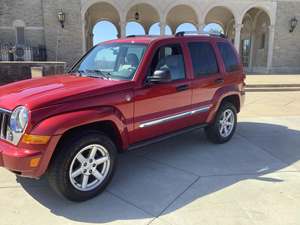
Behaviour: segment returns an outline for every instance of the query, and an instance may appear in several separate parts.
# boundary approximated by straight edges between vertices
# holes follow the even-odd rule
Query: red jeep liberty
[[[243,104],[245,93],[245,76],[242,65],[234,48],[230,42],[221,36],[207,34],[191,35],[181,32],[173,36],[158,37],[146,36],[134,36],[102,43],[91,49],[72,69],[68,74],[22,81],[2,86],[0,90],[0,165],[20,176],[38,178],[46,174],[50,184],[58,193],[73,201],[83,201],[91,198],[102,192],[111,180],[115,167],[118,152],[134,149],[150,143],[164,139],[173,135],[201,127],[205,129],[208,138],[215,143],[224,143],[230,140],[235,131],[237,123],[237,114]]]

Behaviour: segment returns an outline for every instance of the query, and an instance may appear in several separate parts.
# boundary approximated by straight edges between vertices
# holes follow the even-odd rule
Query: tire
[[[214,122],[206,127],[205,130],[206,135],[208,139],[214,143],[219,144],[225,143],[229,141],[231,139],[235,132],[237,124],[237,110],[235,106],[229,102],[224,102],[220,107],[215,118]],[[230,117],[230,121],[226,121],[228,122],[226,128],[221,129],[222,125],[221,123],[224,118],[224,113],[228,113],[225,115],[229,116],[228,112],[232,113],[232,117]],[[233,123],[231,128],[229,124],[229,122]],[[224,122],[223,122],[224,125],[226,123]],[[228,131],[227,133],[224,131]]]
[[[60,195],[72,201],[81,202],[93,198],[102,192],[110,182],[114,173],[116,161],[117,151],[116,147],[112,140],[109,137],[102,133],[97,131],[88,131],[84,136],[78,134],[66,139],[56,150],[57,152],[51,162],[47,176],[50,186]]]

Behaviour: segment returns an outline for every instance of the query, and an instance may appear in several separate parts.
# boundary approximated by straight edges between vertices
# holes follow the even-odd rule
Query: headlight
[[[28,120],[29,112],[27,108],[23,106],[19,106],[21,107],[18,107],[12,112],[10,120],[10,128],[13,132],[18,133],[23,133],[28,123]]]

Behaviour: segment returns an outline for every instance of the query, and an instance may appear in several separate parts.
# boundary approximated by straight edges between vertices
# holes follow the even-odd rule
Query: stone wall
[[[0,85],[2,85],[13,82],[26,79],[30,79],[31,77],[31,67],[42,67],[43,69],[43,75],[46,76],[57,74],[61,74],[65,72],[65,68],[66,64],[62,62],[0,62]]]
[[[16,34],[14,24],[14,22],[18,20],[22,21],[25,25],[25,33],[26,43],[30,44],[32,47],[36,47],[41,44],[44,45],[44,34],[43,30],[44,24],[43,19],[42,4],[41,0],[1,0],[0,13],[0,42],[7,44],[7,42],[14,44],[16,43]]]
[[[294,2],[284,1],[279,1],[277,7],[277,13],[275,31],[274,49],[273,56],[273,67],[272,72],[277,73],[300,73],[300,2],[292,1]],[[293,33],[288,32],[290,28],[289,21],[294,15],[299,21],[297,26]]]
[[[81,57],[83,52],[82,47],[82,30],[81,11],[81,7],[80,0],[57,1],[49,0],[42,0],[43,2],[44,17],[45,35],[45,40],[48,51],[48,59],[55,61],[62,61],[67,62],[67,67],[69,67],[77,61]],[[66,15],[65,27],[63,30],[57,20],[57,13],[59,9],[63,9]]]

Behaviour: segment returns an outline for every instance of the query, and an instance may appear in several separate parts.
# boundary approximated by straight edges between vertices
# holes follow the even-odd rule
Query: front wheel
[[[54,159],[51,163],[48,175],[48,179],[51,186],[60,194],[72,201],[85,201],[101,193],[111,180],[115,166],[116,154],[117,152],[114,143],[105,135],[96,131],[92,131],[83,136],[77,135],[67,140],[60,146]]]
[[[237,112],[236,107],[232,104],[228,102],[224,102],[217,113],[216,117],[213,123],[206,127],[205,131],[208,138],[210,140],[215,143],[221,144],[222,143],[228,142],[232,137],[234,135],[237,123]]]

